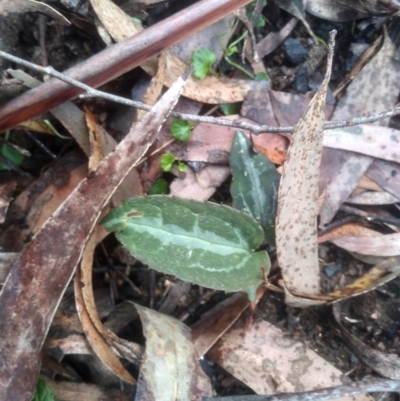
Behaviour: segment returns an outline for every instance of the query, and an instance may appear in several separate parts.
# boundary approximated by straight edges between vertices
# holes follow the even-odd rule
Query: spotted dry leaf
[[[276,228],[277,255],[287,289],[291,292],[300,292],[306,294],[318,294],[320,285],[317,242],[318,189],[320,165],[322,150],[325,99],[332,65],[334,30],[331,35],[326,76],[320,88],[310,103],[303,117],[299,122],[294,133],[287,155],[287,159],[284,165],[282,177],[279,189]]]

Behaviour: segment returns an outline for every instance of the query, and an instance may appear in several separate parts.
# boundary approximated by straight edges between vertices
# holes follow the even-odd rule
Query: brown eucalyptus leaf
[[[317,227],[319,184],[319,173],[322,150],[325,99],[331,72],[333,51],[330,46],[327,70],[325,78],[302,118],[297,125],[288,150],[287,159],[284,165],[279,191],[276,230],[277,255],[285,283],[289,291],[300,292],[306,294],[318,294],[320,290],[320,278],[317,243]]]
[[[0,326],[0,399],[20,401],[30,401],[37,381],[40,367],[40,352],[54,314],[79,260],[91,231],[108,201],[118,186],[147,150],[165,119],[176,103],[188,76],[179,79],[136,127],[100,164],[97,170],[81,182],[73,192],[46,223],[17,259],[0,295],[0,321],[8,323]]]

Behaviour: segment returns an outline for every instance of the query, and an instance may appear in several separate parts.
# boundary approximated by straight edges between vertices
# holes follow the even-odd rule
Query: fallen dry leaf
[[[268,394],[301,392],[313,389],[334,386],[348,381],[340,371],[303,344],[291,338],[289,334],[264,321],[256,321],[249,330],[245,330],[245,319],[242,318],[220,339],[207,355],[213,362],[217,363],[234,376],[243,382],[258,394]],[[355,398],[359,401],[373,401],[369,395],[361,395]],[[352,400],[352,398],[341,398],[341,400]]]
[[[400,161],[400,131],[386,127],[378,127],[368,124],[361,124],[361,125],[324,131],[324,138],[323,143],[325,147],[345,150],[360,153],[382,159],[396,162]]]
[[[128,136],[119,144],[114,152],[108,155],[90,177],[82,181],[74,191],[26,247],[17,261],[7,279],[0,296],[0,319],[9,323],[0,327],[0,398],[18,401],[31,401],[40,368],[40,352],[52,318],[68,283],[80,258],[88,237],[101,212],[120,183],[148,149],[158,130],[177,101],[188,75],[183,79],[179,79]],[[77,224],[71,224],[72,215]]]
[[[1,246],[10,251],[15,252],[20,252],[26,243],[27,239],[37,232],[52,214],[85,177],[87,173],[86,160],[85,156],[79,152],[70,152],[56,161],[33,183],[22,192],[18,196],[10,206],[8,211],[3,234],[0,240]],[[18,220],[21,216],[25,216],[24,227],[21,228]]]
[[[319,173],[322,150],[325,99],[331,71],[333,52],[331,44],[328,60],[327,72],[323,82],[295,129],[284,166],[279,188],[277,217],[276,222],[276,235],[277,255],[287,289],[291,292],[295,291],[307,294],[318,294],[320,290],[320,274],[318,260],[317,233],[318,200],[319,192]]]
[[[189,400],[201,401],[203,396],[211,396],[212,392],[210,380],[202,370],[194,347],[191,341],[189,328],[176,319],[141,306],[135,305],[142,321],[144,334],[146,338],[146,350],[142,362],[137,386],[136,401],[155,400],[168,400],[185,401]]]
[[[382,112],[394,106],[397,101],[397,95],[400,89],[400,75],[399,62],[394,59],[395,47],[390,38],[385,34],[382,48],[360,72],[353,80],[347,89],[345,96],[341,98],[332,117],[333,120],[345,120],[358,115],[365,115]],[[331,149],[324,149],[321,169],[323,177],[320,188],[321,192],[325,192],[326,197],[321,209],[320,224],[322,226],[330,222],[344,201],[350,196],[363,174],[373,162],[372,158],[358,153],[348,152],[341,152]],[[371,125],[375,126],[387,126],[390,120],[382,120]],[[341,174],[346,174],[345,179],[341,179]],[[382,150],[375,149],[378,154]]]
[[[330,241],[336,245],[350,252],[355,252],[362,255],[383,256],[387,257],[400,255],[400,233],[391,234],[372,236],[344,236]]]
[[[233,103],[243,101],[250,89],[259,88],[265,91],[269,88],[267,81],[240,80],[214,76],[207,76],[201,80],[191,77],[186,84],[183,95],[202,103],[216,104],[225,103]],[[114,40],[118,42],[138,33],[143,28],[138,25],[123,11],[116,5],[109,0],[91,0],[92,5],[96,13]],[[165,86],[170,87],[173,83],[189,66],[177,57],[172,50],[165,50],[164,55],[168,73],[164,75],[165,81],[163,82]],[[154,58],[141,64],[141,66],[146,72],[152,76],[156,75],[157,67],[157,59]],[[201,31],[196,34],[201,36]]]

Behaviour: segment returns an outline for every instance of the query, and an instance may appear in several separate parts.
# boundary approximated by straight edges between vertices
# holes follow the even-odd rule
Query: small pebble
[[[288,38],[284,43],[284,46],[287,57],[290,62],[297,65],[303,62],[308,54],[308,51],[303,45],[299,39],[292,38]]]

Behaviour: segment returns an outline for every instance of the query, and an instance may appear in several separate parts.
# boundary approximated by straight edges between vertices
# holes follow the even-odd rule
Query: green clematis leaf
[[[155,270],[172,275],[195,284],[218,290],[233,291],[246,291],[259,286],[263,280],[262,268],[268,273],[270,265],[269,257],[265,251],[254,251],[263,243],[264,235],[262,228],[252,217],[229,207],[207,202],[200,202],[164,196],[151,196],[130,199],[111,211],[101,223],[107,231],[115,231],[118,239],[135,257]]]

